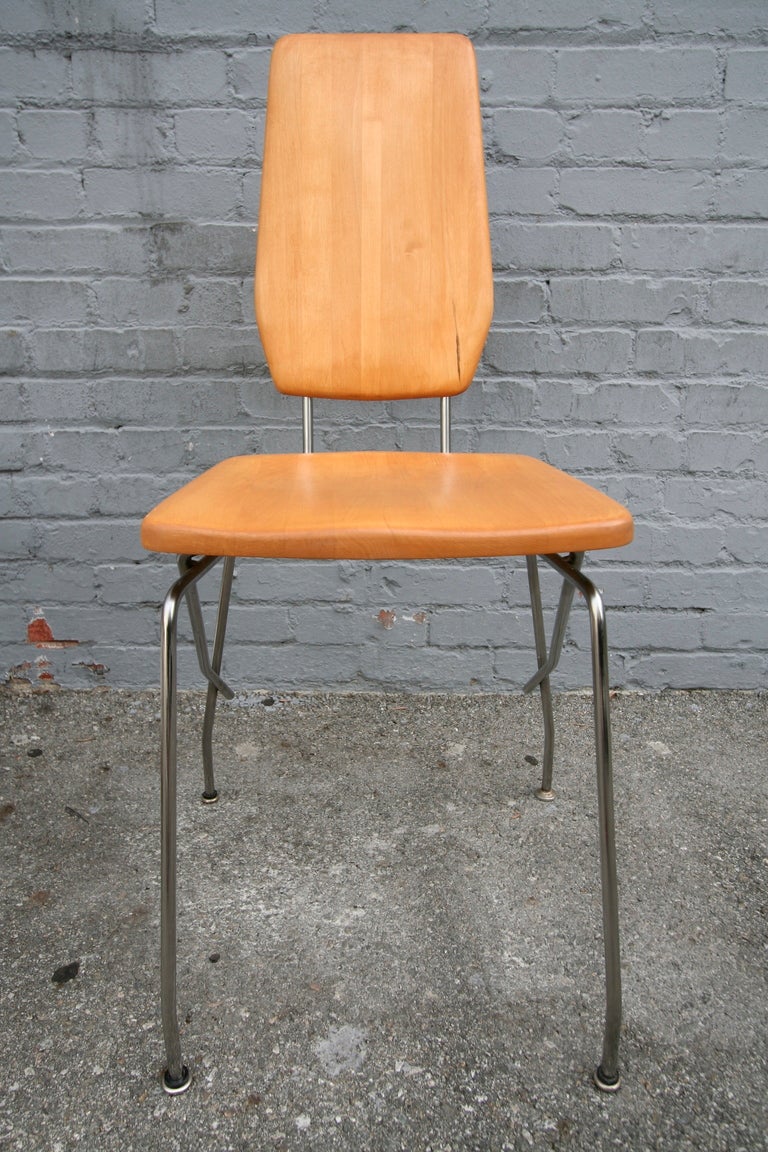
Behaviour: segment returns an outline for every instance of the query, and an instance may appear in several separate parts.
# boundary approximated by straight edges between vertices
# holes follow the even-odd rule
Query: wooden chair
[[[602,1090],[617,1088],[621,1002],[605,618],[600,593],[581,571],[584,552],[623,545],[632,539],[632,517],[622,506],[580,481],[524,455],[450,453],[450,399],[471,384],[492,316],[492,276],[478,89],[473,49],[467,38],[443,34],[289,35],[275,46],[271,65],[256,272],[256,314],[271,374],[279,391],[303,397],[303,451],[295,454],[240,456],[223,461],[164,500],[142,522],[142,542],[149,551],[178,554],[180,572],[162,607],[161,800],[162,837],[161,958],[162,1013],[167,1060],[163,1082],[167,1093],[184,1092],[192,1079],[181,1053],[176,1011],[176,636],[180,602],[188,603],[201,670],[209,683],[203,733],[204,801],[215,801],[211,738],[217,694],[233,695],[219,675],[235,557],[373,560],[525,556],[528,566],[538,670],[525,689],[540,688],[546,734],[541,799],[551,799],[553,727],[549,677],[558,660],[574,588],[587,599],[591,629],[607,1003],[602,1060],[594,1079]],[[372,400],[440,397],[440,452],[361,451],[313,454],[312,397]],[[222,557],[224,561],[216,634],[209,661],[195,582]],[[551,647],[547,652],[536,559],[540,556],[564,578]]]

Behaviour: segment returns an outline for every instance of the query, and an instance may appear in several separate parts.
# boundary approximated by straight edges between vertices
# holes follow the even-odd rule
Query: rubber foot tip
[[[594,1076],[594,1082],[597,1088],[604,1092],[617,1092],[621,1085],[621,1079],[618,1072],[612,1075],[605,1074],[601,1065],[596,1070]]]
[[[553,790],[540,788],[541,789],[536,790],[534,794],[537,799],[543,802],[550,802],[556,800],[556,794]]]
[[[216,803],[219,798],[219,794],[217,790],[215,790],[211,793],[203,792],[201,795],[202,803],[208,805]]]
[[[192,1076],[188,1067],[184,1065],[181,1071],[181,1075],[178,1079],[170,1077],[167,1069],[163,1072],[162,1085],[166,1094],[174,1096],[182,1094],[188,1090],[192,1082]]]

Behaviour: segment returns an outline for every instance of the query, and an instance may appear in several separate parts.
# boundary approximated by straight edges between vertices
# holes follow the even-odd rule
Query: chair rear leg
[[[204,778],[203,802],[207,804],[215,803],[218,799],[218,792],[215,786],[213,764],[212,737],[216,707],[219,691],[218,684],[211,678],[208,685],[202,732],[202,751]],[[234,557],[224,557],[218,610],[211,665],[213,672],[219,677],[221,668],[234,569]]]
[[[548,674],[534,679],[533,687],[537,682],[540,690],[544,729],[544,748],[541,787],[534,793],[538,799],[544,801],[551,801],[556,798],[552,786],[554,743],[554,723],[551,688]],[[547,665],[547,648],[544,622],[543,618],[537,556],[526,556],[537,661],[540,673]]]

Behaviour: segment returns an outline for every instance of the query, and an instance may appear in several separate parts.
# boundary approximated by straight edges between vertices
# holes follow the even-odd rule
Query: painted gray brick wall
[[[3,676],[74,684],[151,685],[157,681],[158,604],[173,574],[170,560],[142,555],[139,518],[161,495],[226,454],[299,448],[299,405],[273,391],[253,321],[251,279],[270,46],[280,33],[298,30],[460,30],[475,39],[482,87],[496,278],[496,318],[476,384],[455,404],[457,449],[531,452],[590,480],[630,505],[638,520],[635,545],[591,560],[609,604],[615,685],[763,688],[768,652],[766,495],[768,388],[768,15],[764,0],[479,0],[216,0],[0,0],[0,513],[0,628]],[[524,568],[519,563],[315,564],[267,562],[239,565],[225,672],[238,686],[510,690],[529,676],[533,660]],[[435,406],[318,404],[318,439],[325,450],[378,444],[423,449],[437,445]],[[559,679],[570,687],[589,682],[585,621],[576,613]],[[194,657],[187,649],[181,665],[192,683]]]

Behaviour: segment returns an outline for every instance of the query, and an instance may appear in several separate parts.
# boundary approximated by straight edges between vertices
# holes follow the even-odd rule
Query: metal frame
[[[621,1022],[621,984],[609,697],[607,632],[602,597],[595,585],[581,572],[584,553],[546,554],[540,557],[564,579],[548,652],[540,592],[538,556],[526,556],[538,670],[524,687],[525,693],[540,688],[544,727],[543,781],[536,795],[543,800],[553,800],[552,781],[554,726],[550,680],[561,654],[574,592],[579,591],[587,603],[590,625],[598,802],[599,842],[605,964],[606,1007],[602,1059],[593,1077],[598,1088],[611,1093],[619,1087],[618,1053]],[[218,693],[230,699],[234,694],[220,675],[235,558],[224,557],[213,651],[210,661],[196,583],[222,558],[179,556],[179,575],[164,600],[161,618],[161,1008],[167,1064],[162,1080],[164,1090],[171,1095],[181,1094],[191,1086],[191,1072],[182,1059],[176,1004],[176,803],[177,781],[177,637],[179,606],[186,597],[201,672],[208,682],[203,728],[204,803],[213,803],[219,797],[214,784],[212,733]],[[313,450],[312,400],[303,398],[303,451]],[[441,402],[440,451],[450,452],[450,404],[446,397]]]

